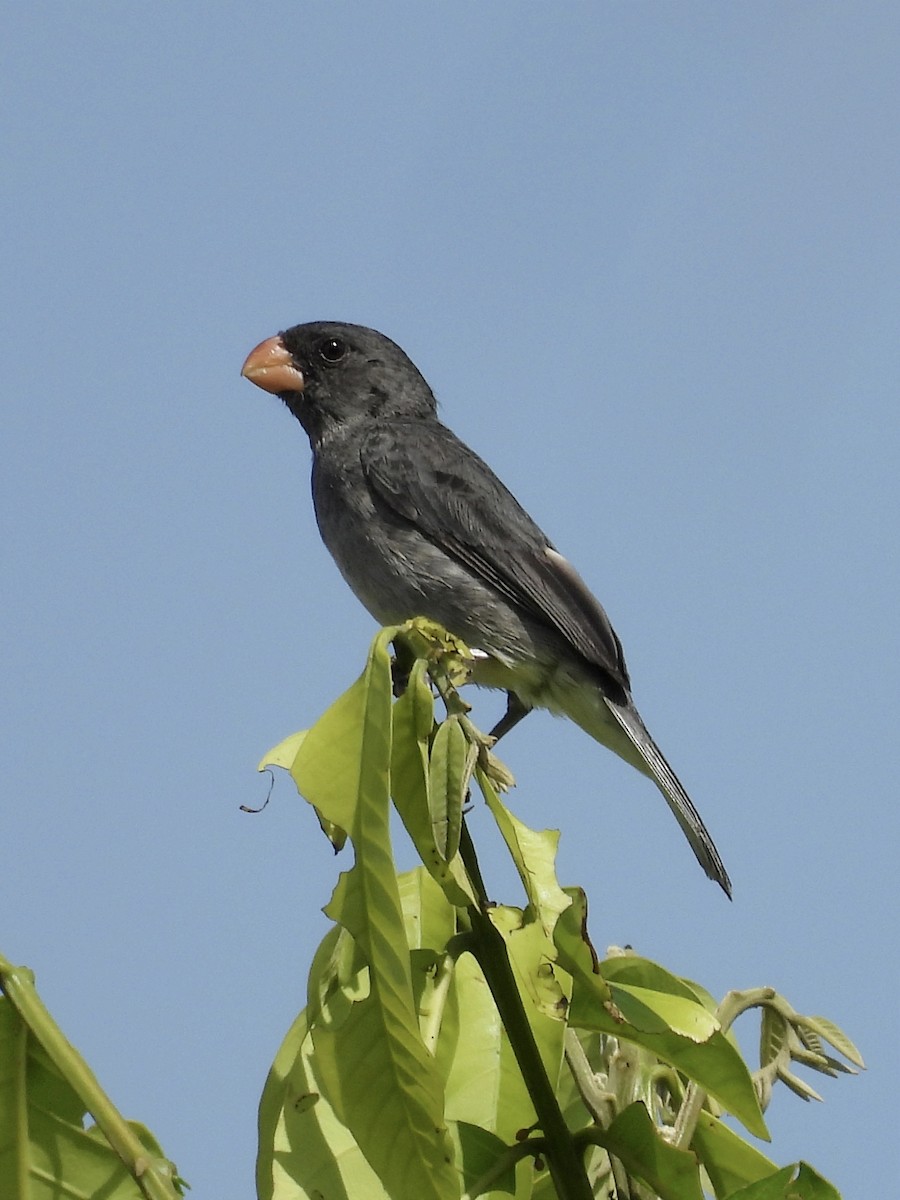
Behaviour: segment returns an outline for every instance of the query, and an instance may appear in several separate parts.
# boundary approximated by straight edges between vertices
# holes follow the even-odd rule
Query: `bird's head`
[[[334,432],[360,421],[369,422],[385,416],[427,417],[435,415],[435,399],[427,383],[405,352],[386,336],[364,326],[326,321],[296,325],[261,343],[248,355],[241,373],[258,386],[280,397],[306,430],[314,447]]]

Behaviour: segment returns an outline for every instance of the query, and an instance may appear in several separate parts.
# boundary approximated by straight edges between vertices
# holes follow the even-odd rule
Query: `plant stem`
[[[615,1097],[600,1084],[591,1066],[579,1037],[574,1029],[567,1028],[565,1036],[565,1057],[582,1100],[599,1129],[607,1130],[615,1114]],[[630,1200],[631,1191],[627,1174],[621,1161],[606,1150],[618,1200]]]
[[[548,1166],[559,1200],[592,1200],[593,1194],[581,1154],[565,1121],[542,1061],[515,978],[504,939],[487,914],[490,902],[483,880],[472,840],[463,816],[461,829],[460,854],[478,900],[478,905],[470,905],[467,910],[470,926],[471,947],[488,984],[531,1100],[545,1141]],[[448,711],[457,716],[467,738],[484,757],[487,773],[496,777],[505,788],[511,784],[512,778],[503,766],[488,754],[490,740],[478,731],[466,715],[469,709],[442,669],[430,669],[429,673]]]
[[[536,1113],[538,1123],[546,1141],[547,1162],[559,1200],[592,1200],[592,1189],[572,1135],[566,1124],[544,1067],[515,978],[503,937],[485,912],[488,901],[484,891],[473,843],[463,819],[460,850],[465,867],[478,891],[481,907],[471,906],[467,910],[471,924],[472,950],[486,979]]]
[[[474,1200],[492,1190],[491,1185],[501,1177],[509,1168],[524,1158],[547,1153],[544,1139],[531,1137],[522,1142],[508,1147],[493,1164],[462,1196],[460,1200]]]
[[[687,1088],[673,1128],[672,1143],[676,1148],[689,1149],[707,1092],[692,1080]],[[771,1001],[776,994],[770,986],[742,991],[733,990],[728,993],[717,1008],[716,1016],[723,1033],[727,1032],[738,1016],[750,1008]]]

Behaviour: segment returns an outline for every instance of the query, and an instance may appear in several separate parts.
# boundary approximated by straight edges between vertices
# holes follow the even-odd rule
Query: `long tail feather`
[[[637,711],[632,707],[621,706],[604,697],[606,705],[647,768],[647,772],[658,786],[708,877],[718,883],[731,899],[732,890],[731,882],[715,845],[698,812],[669,764],[644,725]]]

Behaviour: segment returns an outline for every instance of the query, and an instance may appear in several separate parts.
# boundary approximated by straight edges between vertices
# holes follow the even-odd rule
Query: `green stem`
[[[592,1117],[601,1128],[607,1129],[615,1114],[615,1098],[606,1088],[602,1087],[590,1064],[583,1046],[575,1030],[567,1027],[565,1034],[565,1057],[582,1100]]]
[[[672,1143],[679,1149],[689,1149],[702,1108],[707,1096],[706,1091],[691,1080],[686,1090],[684,1099],[673,1127]],[[717,1008],[716,1017],[723,1033],[727,1032],[738,1016],[752,1007],[770,1002],[776,995],[775,990],[767,986],[743,991],[733,990],[728,993]]]
[[[575,1030],[567,1027],[565,1035],[565,1057],[583,1103],[600,1129],[607,1129],[615,1115],[615,1096],[601,1085],[591,1066],[583,1046]],[[610,1170],[615,1185],[617,1200],[630,1200],[631,1192],[628,1176],[624,1166],[620,1160],[607,1151]]]
[[[459,852],[479,902],[466,910],[470,924],[471,948],[486,979],[530,1097],[545,1141],[548,1166],[559,1200],[592,1200],[593,1193],[580,1153],[564,1119],[541,1058],[514,975],[503,937],[487,915],[489,900],[468,828],[463,816]],[[450,715],[456,716],[468,740],[479,748],[487,772],[505,787],[511,786],[512,777],[499,761],[493,759],[488,750],[489,741],[466,716],[469,708],[440,666],[429,661],[429,673]]]
[[[501,1178],[506,1171],[524,1158],[536,1156],[548,1152],[543,1138],[528,1138],[528,1139],[506,1149],[483,1175],[461,1196],[460,1200],[474,1200],[492,1190],[493,1183]]]
[[[36,992],[31,972],[24,968],[17,968],[0,955],[0,987],[19,1015],[24,1025],[43,1047],[56,1068],[78,1096],[85,1110],[89,1112],[114,1151],[134,1178],[148,1200],[176,1200],[178,1193],[164,1173],[167,1168],[151,1157],[146,1148],[109,1099],[85,1061],[67,1040]]]
[[[467,911],[471,925],[472,950],[487,981],[512,1048],[546,1142],[547,1162],[559,1200],[592,1200],[593,1193],[581,1158],[572,1135],[566,1124],[544,1067],[515,978],[503,938],[482,907],[470,906]],[[460,850],[465,867],[478,890],[481,905],[486,907],[488,900],[480,883],[481,877],[473,844],[466,825],[463,820]]]

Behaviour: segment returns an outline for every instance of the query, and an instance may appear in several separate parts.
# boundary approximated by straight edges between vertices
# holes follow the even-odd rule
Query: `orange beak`
[[[280,336],[276,336],[263,341],[251,351],[243,365],[241,374],[253,383],[266,391],[277,395],[286,392],[302,392],[306,384],[302,373],[295,365]]]

